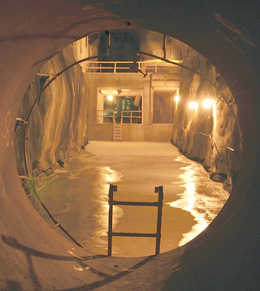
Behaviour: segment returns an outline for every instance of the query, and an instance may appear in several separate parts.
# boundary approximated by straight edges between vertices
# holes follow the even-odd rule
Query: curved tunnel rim
[[[246,157],[242,158],[242,162],[241,167],[242,168],[245,163],[245,158]],[[233,95],[236,101],[236,94],[233,94]],[[200,50],[196,49],[199,53],[201,53]],[[217,69],[219,69],[218,66],[214,65]],[[207,59],[211,60],[210,59],[210,58],[207,57]],[[252,102],[250,102],[250,105],[252,105]],[[193,48],[194,48],[194,46],[190,46]],[[243,154],[243,156],[247,156],[245,155]],[[225,69],[224,67],[223,71]],[[65,45],[64,48],[66,47]],[[227,67],[228,69],[228,66]],[[239,180],[239,177],[238,178]]]
[[[230,87],[225,83],[223,83],[224,87],[219,90],[213,82],[208,77],[193,69],[180,63],[176,62],[170,60],[165,57],[161,57],[158,55],[142,51],[136,50],[125,50],[121,51],[117,51],[109,53],[109,55],[115,55],[127,53],[135,53],[141,55],[145,55],[171,64],[176,65],[182,68],[190,71],[198,75],[205,80],[212,86],[217,90],[216,95],[220,94],[223,90]],[[96,59],[103,56],[107,56],[107,54],[99,54],[84,58],[72,63],[61,70],[55,74],[49,74],[49,76],[53,75],[52,79],[44,85],[40,93],[40,96],[36,98],[25,120],[25,125],[27,130],[27,124],[29,120],[31,114],[36,104],[41,98],[44,91],[60,76],[68,70],[81,63],[91,60]],[[201,231],[198,235],[183,245],[181,247],[186,248],[196,240],[198,236],[205,232],[208,228],[218,216],[225,206],[229,200],[229,199],[232,194],[232,191],[229,197],[214,219],[210,223],[205,230]],[[75,42],[91,34],[91,33],[79,38],[64,47],[58,52],[53,56],[52,55],[50,59],[46,60],[42,67],[49,61],[57,54]],[[229,108],[234,116],[236,124],[237,130],[238,128],[240,134],[240,138],[243,139],[243,136],[238,119],[233,110],[231,110],[229,106]],[[68,237],[76,244],[84,249],[72,236],[68,232]],[[179,41],[195,50],[192,46],[178,39],[177,40]],[[162,35],[166,35],[165,34],[155,31],[145,29],[141,28],[150,32],[156,32]],[[224,98],[224,102],[229,105],[229,101]],[[172,251],[180,247],[176,247],[169,251]],[[126,28],[126,30],[130,30],[132,28]],[[204,57],[200,52],[196,50],[196,51]],[[217,71],[219,69],[213,65]],[[47,208],[46,207],[43,203],[43,208]],[[25,158],[25,163],[27,166],[27,162]],[[67,230],[64,229],[66,235]],[[98,32],[104,31],[103,29]],[[232,97],[236,100],[235,96]],[[174,38],[174,36],[168,35],[170,36]],[[41,203],[43,202],[38,199]],[[34,79],[37,74],[34,76]],[[26,129],[25,134],[26,136]],[[48,75],[48,73],[45,74]],[[242,153],[243,156],[243,150]]]

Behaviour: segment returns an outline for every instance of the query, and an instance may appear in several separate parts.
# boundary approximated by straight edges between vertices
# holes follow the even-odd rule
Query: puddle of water
[[[207,227],[223,206],[229,195],[223,188],[221,183],[211,181],[202,166],[190,160],[183,156],[179,156],[175,159],[175,163],[167,157],[160,157],[160,165],[158,165],[158,157],[149,156],[140,163],[140,157],[133,159],[125,155],[119,156],[116,160],[114,157],[105,162],[97,155],[84,151],[80,155],[67,162],[64,169],[55,170],[54,176],[46,178],[45,186],[38,190],[39,196],[53,215],[88,251],[103,254],[107,254],[108,208],[108,198],[109,184],[117,184],[126,190],[122,200],[133,200],[148,199],[154,196],[154,183],[161,183],[165,185],[164,198],[168,207],[163,208],[163,224],[165,219],[164,213],[168,213],[169,226],[162,237],[162,246],[167,240],[167,247],[163,247],[166,251],[185,244]],[[129,221],[126,208],[114,206],[113,225],[114,230],[124,224],[123,231],[128,227]],[[126,244],[124,237],[119,244],[113,244],[113,255],[120,256],[124,251],[124,256],[131,254],[135,242]],[[150,217],[154,217],[144,209],[139,210],[141,216],[150,216],[146,221],[140,219],[134,222],[139,229],[135,231],[143,232],[144,225],[148,228],[155,223]],[[147,194],[143,197],[138,195],[139,190],[134,188],[135,183],[139,185],[144,192],[152,186],[151,196]],[[141,253],[150,246],[153,251],[147,255],[153,254],[154,240],[146,240],[141,249]],[[172,225],[176,219],[177,212],[179,220],[174,231]],[[182,225],[181,218],[185,223],[185,231]],[[175,171],[182,174],[177,174],[173,183]],[[120,172],[114,169],[119,167]],[[177,236],[174,243],[172,239]],[[175,158],[179,153],[176,151]],[[125,177],[120,171],[125,173]]]
[[[74,161],[67,164],[66,169],[57,169],[51,180],[47,178],[43,187],[37,189],[39,196],[54,216],[83,246],[88,248],[88,250],[102,254],[106,254],[107,248],[108,214],[108,198],[109,184],[114,184],[120,181],[123,176],[123,174],[112,169],[108,166],[93,167],[87,164],[81,165],[82,160]],[[114,205],[113,212],[113,228],[116,228],[121,218],[124,214],[122,208]]]
[[[184,192],[176,196],[181,197],[173,202],[167,203],[172,207],[179,208],[188,212],[193,216],[196,223],[188,233],[184,233],[179,245],[182,246],[194,238],[206,228],[216,216],[222,208],[229,196],[228,192],[224,190],[222,184],[211,181],[202,166],[192,161],[187,161],[187,159],[181,156],[176,158],[176,160],[189,165],[181,168],[184,172],[183,174],[179,175],[181,186],[185,188]]]

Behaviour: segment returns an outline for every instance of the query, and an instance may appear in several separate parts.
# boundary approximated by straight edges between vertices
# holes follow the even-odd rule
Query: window
[[[114,122],[119,123],[121,122],[126,123],[142,123],[142,98],[139,96],[133,97],[135,96],[118,96],[108,95],[103,97],[103,105],[104,103],[103,111],[103,115],[104,117],[103,122],[106,123],[110,123]]]
[[[154,91],[154,97],[153,116],[153,123],[173,123],[173,111],[172,92],[166,91]]]

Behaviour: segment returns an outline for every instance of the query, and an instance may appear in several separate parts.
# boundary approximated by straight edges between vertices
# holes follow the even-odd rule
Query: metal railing
[[[111,123],[115,123],[115,111],[113,110],[97,110],[97,115],[98,123],[104,123],[105,118],[108,118],[108,120],[111,119]],[[99,119],[102,118],[102,122],[99,122]]]
[[[137,123],[142,123],[143,114],[142,116],[143,111],[139,110],[133,110],[129,111],[121,111],[121,123],[127,123],[123,121],[125,121],[129,120],[129,123],[132,124],[133,122],[133,120],[137,120],[136,124]]]
[[[106,123],[105,121],[106,117],[108,121],[109,120],[111,119],[111,123],[116,123],[116,119],[118,119],[117,121],[117,123],[119,119],[119,123],[131,123],[129,124],[136,123],[142,123],[143,115],[143,111],[139,110],[125,110],[121,111],[121,115],[118,117],[115,115],[115,111],[113,110],[97,110],[97,118],[99,121],[99,123]],[[102,122],[100,122],[100,118],[102,118]]]
[[[158,202],[141,202],[119,201],[115,201],[113,197],[114,192],[118,191],[117,190],[117,186],[110,184],[109,193],[109,210],[108,233],[108,256],[112,256],[112,237],[114,236],[133,237],[154,237],[156,238],[156,242],[155,255],[158,255],[160,252],[161,226],[162,217],[163,195],[163,186],[155,187],[155,193],[158,193]],[[113,207],[114,205],[118,205],[139,206],[153,206],[158,207],[157,220],[157,232],[155,233],[139,233],[117,232],[113,232],[112,226],[113,224]]]
[[[132,61],[93,61],[89,63],[88,62],[88,66],[84,68],[86,72],[93,73],[123,73],[127,72],[132,73],[137,73],[141,68],[141,62],[132,63],[134,62]]]
[[[84,68],[85,72],[92,73],[136,73],[140,72],[147,73],[157,73],[159,68],[160,69],[171,69],[172,67],[176,67],[178,66],[159,60],[147,60],[143,61],[139,61],[135,62],[131,61],[92,61],[87,63],[87,66],[84,66]],[[181,60],[173,60],[173,62],[179,63],[183,63],[182,62]]]

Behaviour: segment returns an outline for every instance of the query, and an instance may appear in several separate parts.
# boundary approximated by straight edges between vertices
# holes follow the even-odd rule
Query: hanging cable
[[[40,100],[43,93],[51,84],[54,81],[61,75],[68,70],[74,66],[84,62],[99,58],[106,57],[108,52],[111,57],[112,55],[125,54],[130,53],[135,54],[139,56],[139,58],[143,55],[163,61],[190,71],[198,75],[202,78],[208,82],[217,90],[217,94],[221,94],[221,97],[228,106],[232,113],[235,119],[237,127],[242,138],[242,134],[237,117],[231,105],[227,99],[222,92],[226,87],[219,90],[213,81],[206,76],[195,70],[181,63],[173,61],[166,59],[166,50],[165,45],[166,39],[166,35],[164,35],[163,46],[164,56],[162,57],[153,54],[140,51],[132,50],[119,51],[113,52],[109,52],[109,50],[111,43],[111,36],[108,30],[106,34],[108,37],[107,53],[84,58],[73,63],[63,69],[59,72],[55,74],[47,74],[37,73],[44,79],[40,80],[41,86],[40,94],[35,100],[32,105],[25,119],[17,118],[17,122],[21,121],[25,125],[24,134],[24,153],[25,169],[27,176],[29,176],[25,151],[25,144],[27,128],[28,121],[33,110],[35,106]],[[61,225],[57,222],[40,199],[36,191],[30,178],[27,177],[28,180],[33,192],[39,201],[42,206],[54,223],[54,227],[58,227],[75,243],[79,246],[82,247]],[[146,74],[137,68],[137,71],[146,76]],[[46,82],[48,78],[51,78],[47,83]],[[216,144],[214,145],[217,150]],[[205,135],[203,134],[199,132],[199,134]],[[135,64],[135,62],[132,63]]]
[[[107,37],[107,41],[106,54],[109,55],[109,51],[111,44],[111,33],[109,31],[105,31],[105,33]]]
[[[210,79],[206,76],[195,70],[181,63],[172,61],[167,59],[164,57],[159,57],[159,56],[141,51],[131,50],[124,50],[126,51],[122,51],[110,52],[110,56],[115,55],[132,53],[130,54],[143,55],[148,56],[180,67],[184,69],[186,69],[198,75],[202,78],[207,81],[217,90],[217,94],[221,94],[221,97],[228,106],[235,120],[237,128],[238,129],[240,138],[242,138],[242,132],[239,123],[238,119],[232,107],[226,97],[222,92],[226,89],[226,85],[227,84],[223,83],[223,88],[219,90],[215,83]],[[106,54],[99,54],[101,55],[97,55],[90,57],[84,58],[73,63],[65,68],[59,72],[52,78],[50,80],[46,85],[44,85],[39,96],[38,101],[40,100],[42,94],[51,83],[55,80],[62,74],[74,66],[83,62],[104,57],[108,55]],[[31,110],[28,115],[26,119],[27,122],[29,118],[31,113],[31,112],[37,101],[36,99],[35,102],[32,106]],[[139,72],[142,73],[144,72]]]
[[[162,47],[164,55],[163,58],[166,59],[166,39],[167,35],[164,34],[163,37],[163,49]]]
[[[24,158],[23,156],[26,176],[24,175],[18,176],[21,178],[19,179],[24,179],[28,181],[30,187],[32,192],[35,196],[52,221],[54,222],[54,226],[51,228],[59,227],[65,234],[68,237],[76,244],[82,248],[83,248],[81,244],[74,239],[62,225],[60,225],[59,221],[58,223],[47,208],[41,200],[37,193],[37,192],[29,176],[29,174],[26,155],[25,146],[27,127],[29,118],[34,107],[38,100],[41,95],[41,93],[40,93],[33,103],[29,111],[28,115],[26,119],[23,119],[19,117],[16,118],[17,123],[16,121],[15,131],[16,131],[19,124],[20,126],[24,125],[23,147],[23,152]],[[49,76],[41,76],[40,79],[40,88],[41,92],[43,87],[46,81]]]
[[[41,200],[37,193],[37,192],[30,178],[28,178],[28,181],[32,191],[35,196],[40,203],[43,208],[47,213],[51,219],[54,223],[54,226],[51,228],[59,227],[66,235],[67,236],[76,244],[82,248],[83,248],[81,244],[75,240],[61,224],[55,220],[55,219],[44,204]]]

